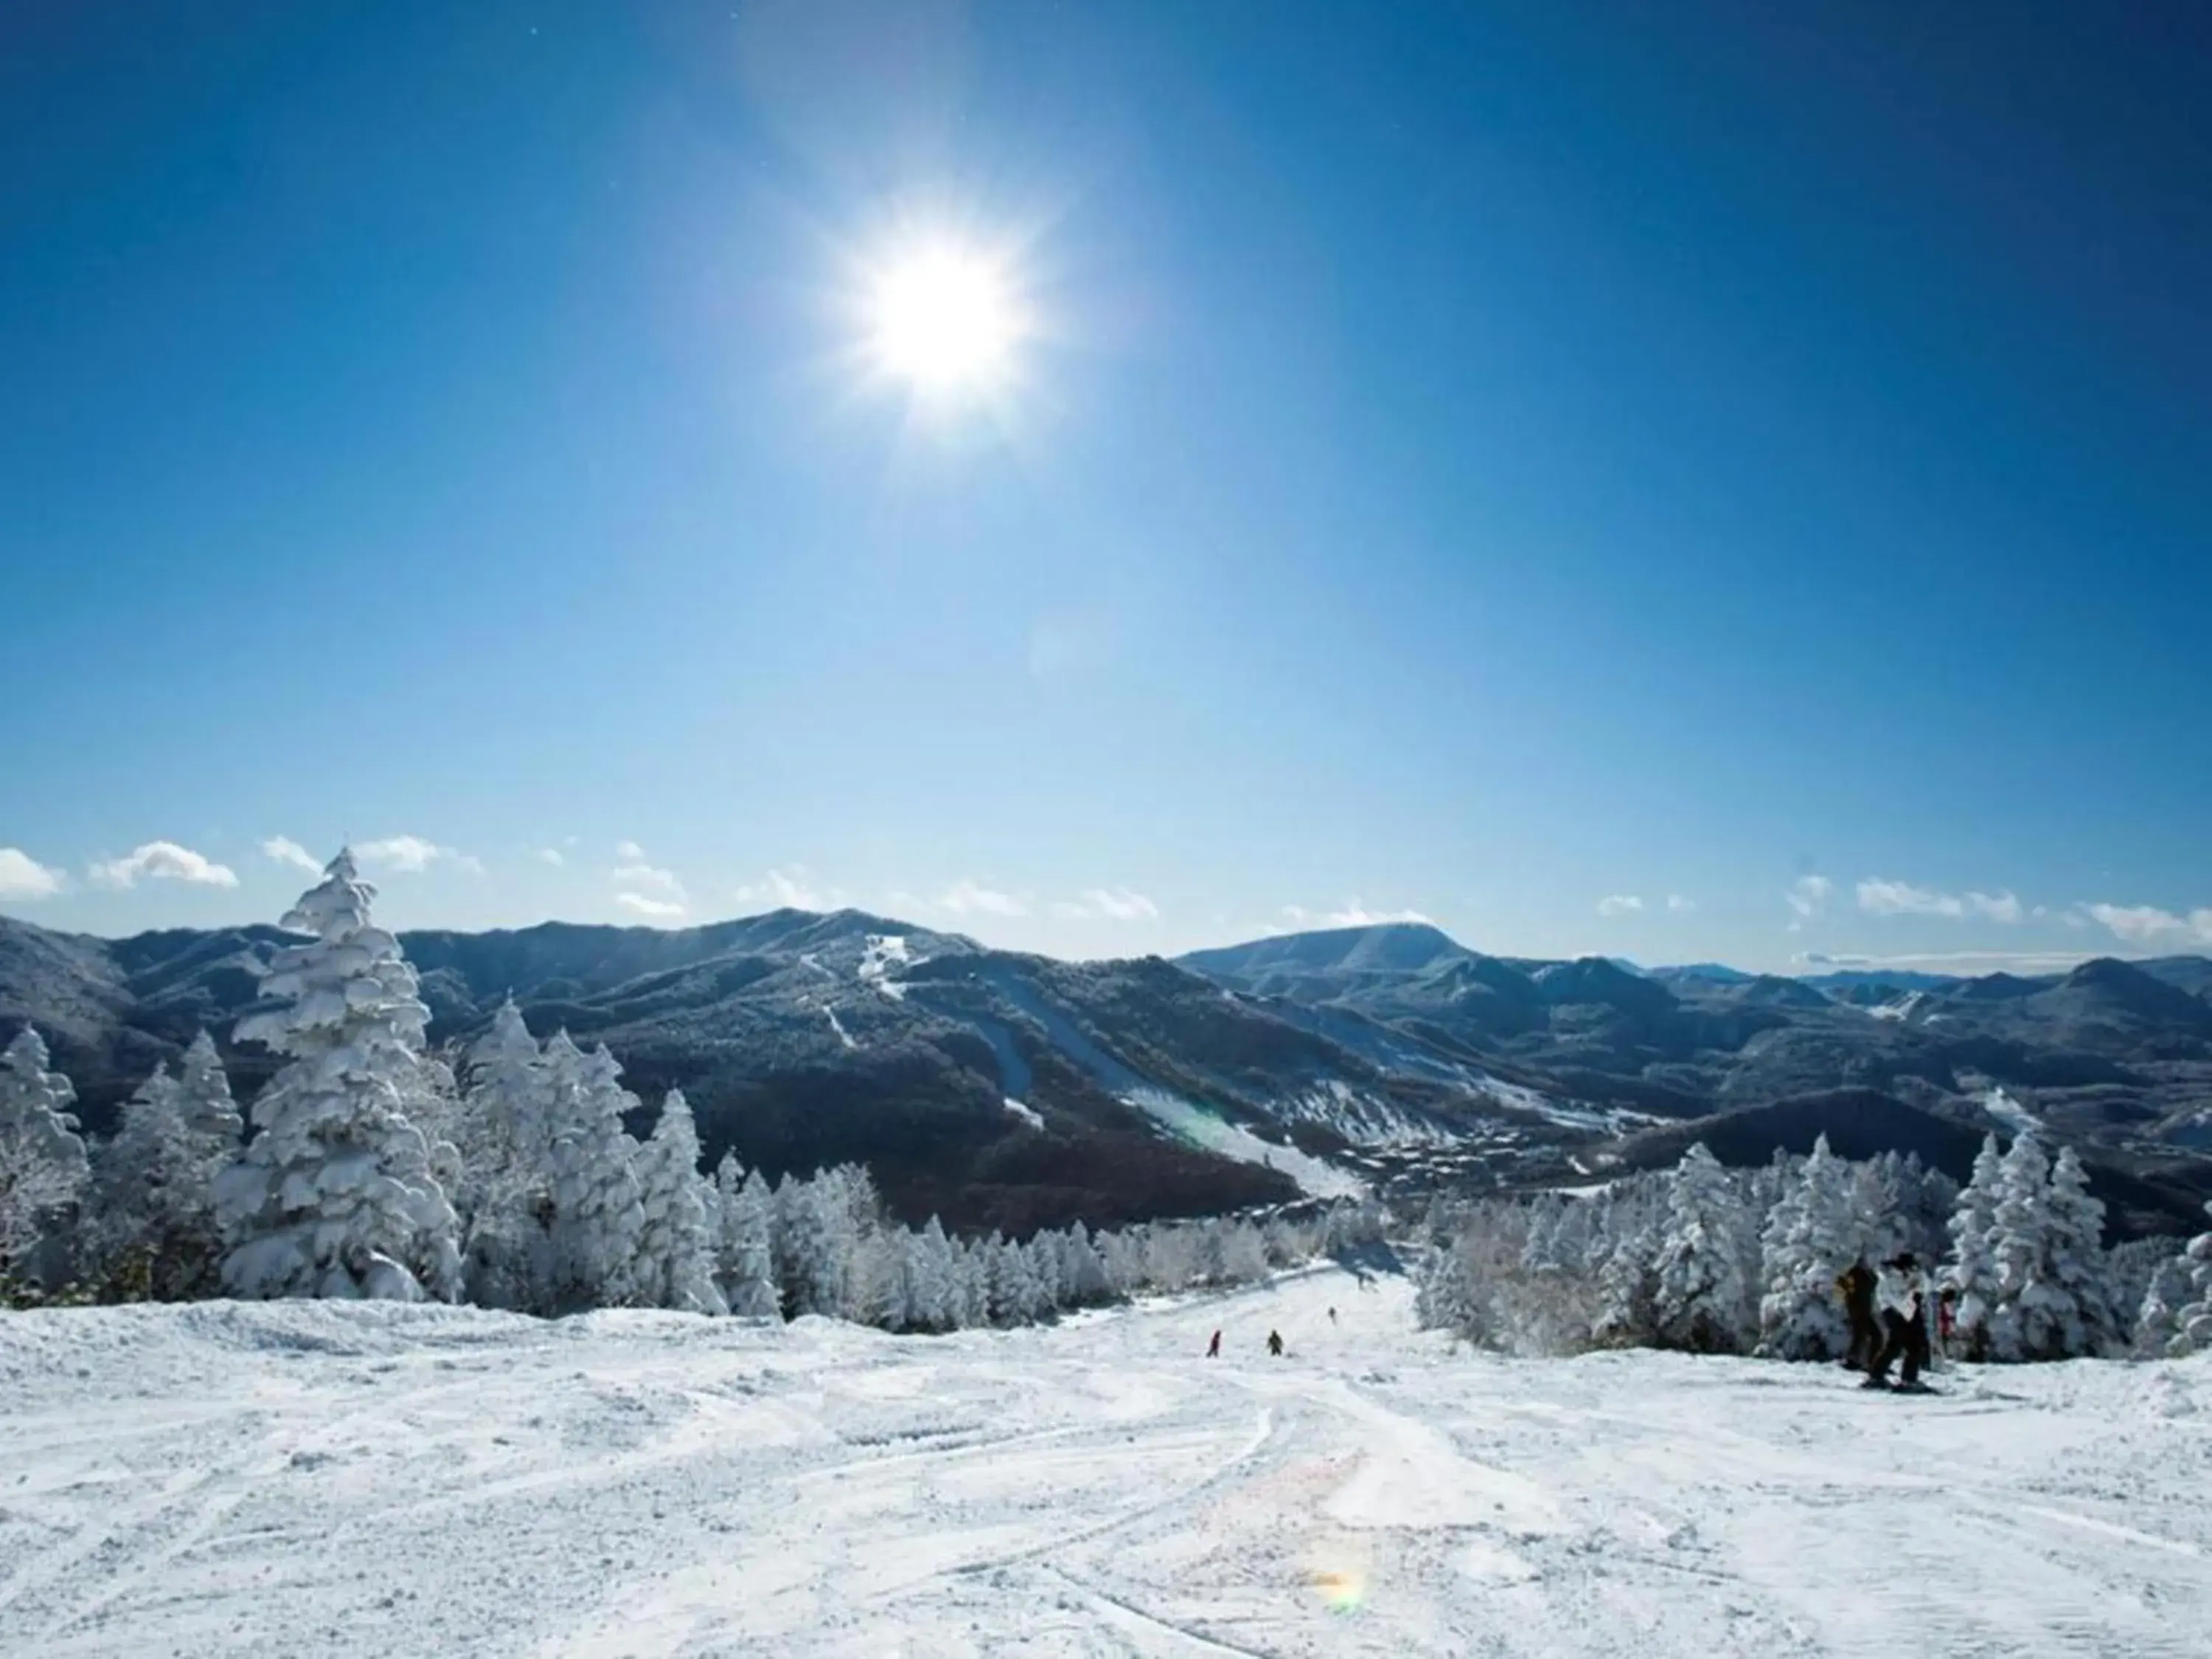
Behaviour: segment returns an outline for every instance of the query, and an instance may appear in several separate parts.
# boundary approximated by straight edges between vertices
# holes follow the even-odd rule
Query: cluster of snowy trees
[[[2212,1346],[2212,1233],[2150,1267],[2138,1315],[2124,1288],[2146,1249],[2107,1252],[2100,1243],[2104,1212],[2071,1148],[2051,1161],[2031,1134],[2002,1152],[1991,1136],[1964,1188],[1907,1156],[1852,1162],[1835,1157],[1822,1137],[1811,1153],[1744,1172],[1724,1170],[1702,1145],[1692,1146],[1673,1171],[1628,1177],[1593,1192],[1497,1197],[1447,1206],[1430,1218],[1433,1245],[1420,1284],[1420,1317],[1480,1345],[1521,1353],[1567,1353],[1600,1346],[1644,1346],[1796,1359],[1839,1359],[1849,1351],[1849,1328],[1835,1281],[1856,1261],[1877,1265],[1907,1249],[1956,1296],[1954,1352],[1973,1360],[2026,1361],[2122,1353],[2133,1335],[2137,1352],[2174,1355]]]
[[[34,1030],[21,1032],[0,1058],[0,1278],[27,1285],[93,1284],[111,1297],[318,1297],[458,1301],[546,1316],[619,1305],[761,1317],[821,1314],[908,1331],[1027,1322],[1063,1309],[1142,1292],[1241,1282],[1380,1232],[1380,1213],[1359,1205],[1308,1215],[1156,1224],[1092,1236],[1082,1224],[1024,1240],[954,1238],[934,1220],[915,1230],[890,1221],[866,1170],[849,1165],[772,1183],[726,1155],[709,1176],[688,1103],[671,1090],[642,1143],[624,1125],[641,1106],[604,1044],[586,1052],[564,1030],[539,1043],[510,1000],[453,1069],[424,1050],[428,1012],[397,939],[371,919],[374,892],[343,851],[283,921],[301,939],[276,952],[263,982],[263,1006],[238,1022],[235,1040],[262,1043],[286,1061],[252,1103],[248,1139],[213,1044],[203,1032],[173,1073],[162,1066],[125,1106],[116,1134],[89,1150],[70,1109],[75,1093]]]

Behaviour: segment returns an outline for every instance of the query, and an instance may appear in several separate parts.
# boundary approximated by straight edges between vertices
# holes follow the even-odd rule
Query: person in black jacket
[[[1883,1346],[1883,1334],[1875,1306],[1878,1276],[1862,1256],[1836,1280],[1836,1289],[1843,1302],[1850,1329],[1850,1351],[1845,1363],[1852,1368],[1870,1372]]]
[[[1284,1352],[1284,1341],[1279,1331],[1271,1330],[1267,1339],[1267,1349],[1272,1357],[1281,1357]]]

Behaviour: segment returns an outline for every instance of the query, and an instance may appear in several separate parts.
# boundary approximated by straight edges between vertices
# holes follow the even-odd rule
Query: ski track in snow
[[[719,1655],[1633,1655],[1650,1659],[1820,1655],[2202,1655],[2212,1621],[2212,1360],[1947,1371],[1931,1398],[1867,1395],[1838,1369],[1632,1352],[1543,1363],[1472,1357],[1412,1329],[1409,1287],[1322,1268],[1230,1297],[1157,1303],[1044,1329],[904,1340],[812,1319],[788,1328],[623,1311],[550,1324],[471,1310],[302,1304],[65,1310],[0,1316],[0,1655],[496,1655],[550,1659]],[[1264,1356],[1270,1328],[1289,1339],[1285,1360]],[[1216,1327],[1225,1358],[1199,1358]]]

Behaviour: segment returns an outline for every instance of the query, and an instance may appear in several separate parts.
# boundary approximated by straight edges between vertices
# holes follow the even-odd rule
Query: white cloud
[[[1922,889],[1905,882],[1870,878],[1856,884],[1857,903],[1862,909],[1878,915],[1920,915],[1956,919],[1974,916],[2008,924],[2021,922],[2027,912],[2017,896],[2008,891],[1992,895],[1973,890],[1957,896]]]
[[[1158,919],[1159,912],[1156,904],[1148,897],[1132,890],[1093,888],[1085,890],[1073,901],[1055,901],[1051,908],[1055,915],[1067,919],[1127,921]]]
[[[843,890],[834,886],[825,888],[816,885],[811,873],[805,865],[771,868],[759,881],[744,884],[735,889],[733,896],[740,902],[821,913],[842,908],[848,902]]]
[[[619,887],[643,887],[667,893],[680,900],[685,897],[684,889],[678,878],[669,870],[640,863],[631,863],[617,867],[611,873],[613,882]]]
[[[481,874],[483,866],[477,859],[411,834],[356,843],[353,849],[362,862],[398,872],[420,873],[434,863],[448,863],[465,870]]]
[[[1993,921],[2009,925],[2020,922],[2027,913],[2020,900],[2009,891],[1991,895],[1970,890],[1964,896],[1968,910]]]
[[[1818,875],[1807,875],[1797,879],[1784,895],[1785,901],[1800,918],[1809,918],[1821,915],[1833,890],[1833,884],[1827,878]]]
[[[323,866],[302,845],[280,834],[259,842],[260,849],[266,857],[276,862],[291,866],[310,874],[320,875]]]
[[[189,883],[229,888],[239,884],[235,873],[227,866],[210,860],[197,852],[171,842],[160,841],[142,844],[124,858],[90,865],[88,873],[95,884],[128,890],[141,878],[179,880]]]
[[[683,916],[688,908],[688,896],[683,884],[672,871],[633,860],[610,872],[617,902],[641,915],[657,920],[670,920]],[[623,845],[635,850],[635,842]]]
[[[1639,895],[1611,895],[1601,899],[1596,905],[1597,913],[1601,916],[1613,917],[1644,911],[1644,902]]]
[[[1285,905],[1281,912],[1297,928],[1322,927],[1333,928],[1374,926],[1397,923],[1435,924],[1431,917],[1411,908],[1384,912],[1369,910],[1359,898],[1354,896],[1339,909],[1317,913],[1297,905]]]
[[[1666,908],[1670,913],[1683,914],[1692,912],[1697,908],[1695,901],[1686,896],[1679,894],[1669,894],[1666,900]]]
[[[33,900],[53,896],[61,890],[64,878],[62,871],[44,866],[22,851],[12,847],[0,847],[0,900]]]
[[[1030,904],[1021,896],[983,887],[969,878],[958,879],[933,902],[934,907],[955,915],[982,914],[1005,917],[1018,917],[1030,915]]]
[[[625,863],[636,863],[643,860],[646,855],[641,847],[635,841],[626,840],[618,843],[615,850],[617,858]]]
[[[1958,897],[1917,888],[1905,883],[1871,878],[1856,884],[1857,903],[1862,909],[1879,915],[1923,915],[1958,917],[1966,914],[1963,902]]]
[[[565,855],[557,848],[548,847],[536,849],[535,856],[542,862],[555,867],[561,867],[566,866]]]
[[[2186,917],[2152,906],[2125,907],[2100,902],[2077,906],[2077,913],[2106,927],[2118,938],[2139,945],[2185,942],[2193,940],[2212,943],[2212,908],[2197,909]]]

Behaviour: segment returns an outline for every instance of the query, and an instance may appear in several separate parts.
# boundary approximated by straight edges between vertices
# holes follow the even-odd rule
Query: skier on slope
[[[1904,1252],[1886,1262],[1878,1278],[1877,1292],[1885,1332],[1885,1340],[1863,1387],[1887,1388],[1887,1374],[1892,1363],[1901,1357],[1904,1363],[1899,1386],[1908,1390],[1917,1387],[1920,1371],[1929,1355],[1924,1310],[1925,1285],[1912,1252]]]
[[[1223,1333],[1217,1328],[1212,1334],[1205,1357],[1210,1359],[1218,1358]]]
[[[1862,1255],[1834,1283],[1844,1305],[1850,1329],[1850,1347],[1845,1364],[1853,1369],[1871,1371],[1884,1341],[1876,1311],[1877,1276]]]
[[[1267,1348],[1270,1356],[1280,1358],[1283,1354],[1285,1346],[1284,1341],[1279,1331],[1271,1329],[1267,1340]]]

